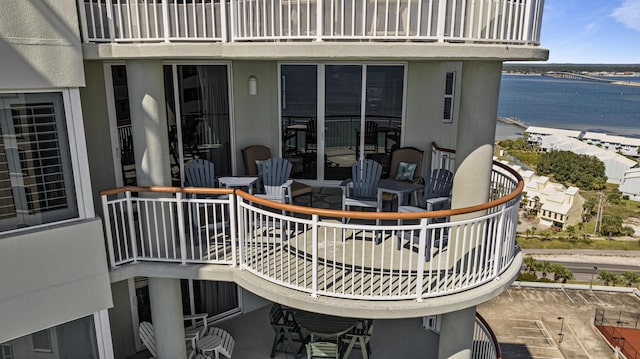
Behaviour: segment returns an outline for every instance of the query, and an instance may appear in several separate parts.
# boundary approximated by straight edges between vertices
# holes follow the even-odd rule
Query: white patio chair
[[[157,349],[156,344],[155,337],[152,324],[148,322],[141,322],[139,326],[139,335],[142,342],[154,359],[157,354]],[[196,354],[196,338],[192,336],[185,336],[185,340],[189,342],[190,346],[187,350],[187,359],[203,359],[202,355]]]

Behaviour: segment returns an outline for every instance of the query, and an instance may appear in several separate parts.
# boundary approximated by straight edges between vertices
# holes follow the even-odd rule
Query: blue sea
[[[584,81],[537,76],[503,74],[502,78],[498,113],[499,117],[516,117],[528,126],[537,126],[600,132],[629,136],[640,137],[640,87],[636,87]],[[524,129],[519,127],[498,122],[496,139],[519,137]],[[640,82],[640,77],[606,77],[613,80]]]

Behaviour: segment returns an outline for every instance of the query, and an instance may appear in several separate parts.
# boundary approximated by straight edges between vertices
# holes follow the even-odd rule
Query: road
[[[526,249],[522,252],[526,255],[532,255],[537,261],[546,261],[561,264],[568,268],[574,275],[578,281],[590,281],[592,274],[596,275],[602,271],[607,271],[618,274],[626,272],[633,272],[640,273],[640,251],[613,251],[591,250],[558,250],[536,249]],[[598,270],[593,270],[595,265]]]

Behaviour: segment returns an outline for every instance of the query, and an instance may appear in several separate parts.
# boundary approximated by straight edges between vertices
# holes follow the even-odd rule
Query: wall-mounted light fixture
[[[255,76],[251,75],[248,79],[248,91],[249,95],[253,95],[251,96],[257,95],[258,91],[258,86],[257,79]]]

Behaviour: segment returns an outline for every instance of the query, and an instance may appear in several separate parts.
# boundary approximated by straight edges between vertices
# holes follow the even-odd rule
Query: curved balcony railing
[[[273,283],[312,294],[353,299],[378,300],[417,300],[454,293],[482,285],[498,277],[509,266],[516,254],[516,229],[520,196],[523,186],[522,178],[507,166],[494,162],[490,192],[490,202],[471,207],[440,211],[409,213],[385,212],[348,212],[275,203],[254,196],[241,190],[196,188],[126,187],[101,192],[110,262],[113,268],[130,262],[157,261],[181,263],[206,263],[239,267]]]
[[[502,359],[499,343],[494,333],[484,318],[480,314],[476,313],[474,329],[472,357],[474,359]]]
[[[201,41],[224,42],[251,41],[308,40],[320,41],[329,40],[388,40],[445,42],[477,42],[505,44],[523,44],[538,45],[544,0],[285,0],[110,0],[77,0],[85,42],[148,42]]]

